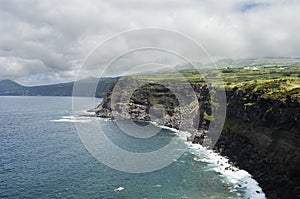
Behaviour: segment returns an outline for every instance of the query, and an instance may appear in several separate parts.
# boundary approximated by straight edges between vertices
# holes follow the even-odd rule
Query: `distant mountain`
[[[72,82],[56,84],[49,85],[33,86],[27,86],[21,85],[11,80],[4,80],[0,81],[0,95],[5,96],[72,96],[74,84],[80,85],[80,91],[75,93],[78,96],[95,96],[96,93],[96,97],[104,97],[109,89],[110,89],[119,78],[120,77],[106,77],[99,80],[96,78],[89,78],[77,81],[78,82]],[[96,92],[89,92],[90,88],[96,84],[97,85]]]
[[[19,84],[11,80],[5,79],[7,80],[4,80],[0,81],[0,95],[21,95],[27,93],[27,87]]]
[[[230,59],[232,58],[215,60],[214,63],[214,67],[212,63],[208,63],[194,62],[192,64],[188,63],[183,63],[175,66],[175,69],[180,72],[185,72],[197,70],[203,70],[211,68],[222,68],[233,67],[231,68],[240,67],[252,66],[263,67],[282,67],[299,66],[300,64],[300,58],[286,57],[267,57],[263,58],[246,58]]]
[[[0,92],[2,92],[6,90],[15,90],[23,88],[21,87],[23,86],[13,81],[9,80],[3,80],[1,81],[0,82],[1,87],[0,88]]]

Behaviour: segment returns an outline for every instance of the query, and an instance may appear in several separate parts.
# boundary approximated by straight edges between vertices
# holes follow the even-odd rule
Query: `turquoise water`
[[[72,99],[67,97],[0,97],[0,198],[102,198],[106,199],[139,198],[168,198],[172,199],[183,198],[246,198],[246,189],[236,189],[235,183],[229,183],[225,176],[213,170],[211,164],[195,160],[197,156],[188,151],[179,159],[169,166],[157,171],[143,174],[132,174],[119,171],[110,168],[95,159],[85,148],[81,142],[75,128],[72,118]],[[99,119],[100,123],[110,129],[111,134],[107,136],[115,143],[128,150],[135,151],[144,151],[161,147],[177,134],[173,131],[163,130],[154,137],[140,145],[128,136],[121,135],[114,121]],[[83,105],[83,109],[92,108],[88,105]]]

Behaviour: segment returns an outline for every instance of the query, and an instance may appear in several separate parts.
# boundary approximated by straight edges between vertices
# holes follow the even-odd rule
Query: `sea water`
[[[186,142],[189,148],[181,157],[165,168],[149,173],[132,174],[113,169],[103,164],[92,156],[82,143],[77,132],[74,123],[87,123],[96,120],[107,129],[107,135],[115,144],[128,151],[145,152],[157,149],[162,147],[175,137],[181,140],[180,132],[170,129],[164,128],[154,136],[148,139],[141,139],[137,140],[131,136],[124,134],[118,127],[115,121],[99,118],[81,117],[72,113],[72,99],[68,97],[0,97],[0,198],[71,198],[136,199],[154,199],[158,198],[169,199],[189,198],[193,199],[206,198],[265,198],[263,192],[254,179],[245,171],[232,167],[225,158],[200,146]],[[83,104],[82,110],[93,108],[88,104]]]

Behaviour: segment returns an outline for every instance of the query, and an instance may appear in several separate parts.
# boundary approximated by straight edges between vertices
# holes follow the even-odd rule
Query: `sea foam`
[[[196,156],[193,161],[199,162],[203,162],[207,163],[210,167],[210,169],[220,174],[225,177],[229,183],[233,184],[233,189],[230,190],[238,193],[236,195],[241,195],[237,192],[243,192],[243,194],[246,198],[265,199],[266,197],[264,193],[256,180],[252,178],[251,174],[244,170],[238,168],[233,165],[229,162],[228,158],[221,156],[220,154],[206,148],[199,144],[194,144],[186,139],[192,134],[182,131],[168,127],[159,125],[151,121],[151,123],[161,128],[170,130],[176,133],[188,146],[188,152]]]
[[[198,144],[193,144],[189,141],[190,151],[191,153],[197,156],[194,160],[204,162],[211,166],[211,169],[225,177],[230,183],[234,184],[234,188],[230,191],[242,191],[247,198],[263,199],[266,198],[261,188],[256,180],[252,178],[252,176],[246,171],[238,168],[229,163],[229,160],[225,157],[221,156],[221,155]]]
[[[83,123],[90,122],[92,121],[90,117],[83,117],[67,116],[62,116],[61,118],[57,119],[51,120],[51,122],[69,122],[74,123],[79,122]]]

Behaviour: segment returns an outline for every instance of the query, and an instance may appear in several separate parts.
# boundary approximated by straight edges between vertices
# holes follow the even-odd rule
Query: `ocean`
[[[265,198],[264,194],[258,184],[247,172],[231,166],[226,158],[219,155],[198,145],[194,145],[187,142],[178,135],[180,132],[170,129],[163,128],[154,137],[143,139],[136,139],[129,135],[122,133],[115,122],[107,119],[87,117],[75,115],[72,110],[72,97],[27,97],[0,97],[0,198],[89,198],[112,199],[175,199],[226,198]],[[96,121],[106,129],[107,137],[115,144],[125,150],[136,152],[145,152],[161,148],[175,138],[188,145],[188,149],[180,158],[175,160],[169,165],[156,171],[145,173],[129,173],[111,168],[94,157],[86,148],[79,136],[75,124],[82,123],[87,125]],[[88,109],[94,105],[82,103],[83,112]],[[158,128],[153,124],[148,124],[152,128]],[[111,153],[106,149],[105,153]],[[110,158],[114,158],[113,152]]]

